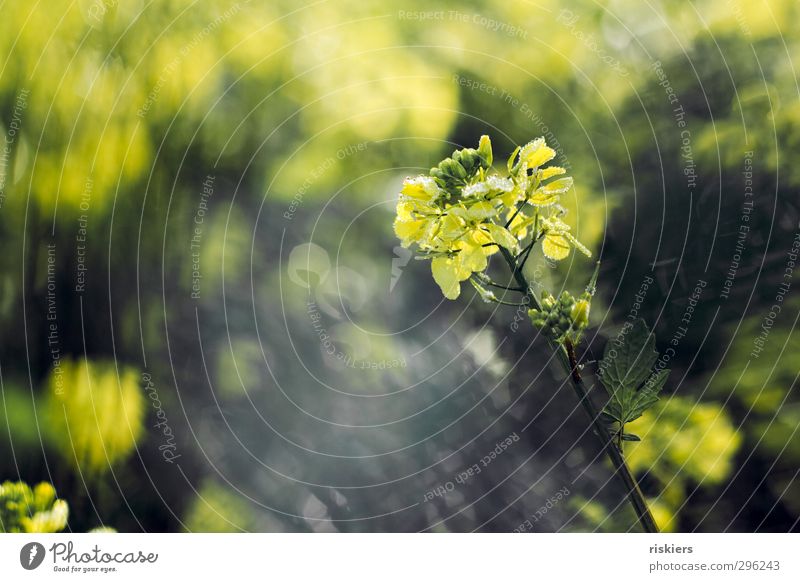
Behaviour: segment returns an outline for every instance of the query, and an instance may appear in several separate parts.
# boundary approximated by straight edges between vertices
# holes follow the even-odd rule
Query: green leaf
[[[606,346],[603,359],[601,363],[601,379],[606,387],[610,389],[622,386],[636,388],[649,377],[658,355],[655,349],[655,338],[649,331],[643,320],[639,319],[624,335],[621,342],[610,341]]]
[[[630,404],[630,410],[629,421],[639,418],[645,411],[657,403],[658,399],[658,395],[665,384],[669,374],[669,370],[664,369],[652,375],[639,390],[636,391]]]
[[[617,417],[613,416],[608,412],[604,409],[605,410],[601,411],[600,416],[601,420],[610,425],[612,425],[618,422]]]
[[[604,420],[618,423],[621,440],[631,440],[624,432],[625,425],[638,418],[658,401],[658,395],[665,385],[670,370],[664,369],[654,373],[652,369],[658,357],[655,347],[655,339],[643,320],[639,319],[623,336],[621,341],[610,341],[606,346],[603,359],[600,364],[600,379],[610,395],[610,399],[602,411]]]
[[[517,146],[508,159],[507,163],[507,167],[510,174],[513,173],[512,170],[516,164],[515,163],[516,158],[521,148]]]

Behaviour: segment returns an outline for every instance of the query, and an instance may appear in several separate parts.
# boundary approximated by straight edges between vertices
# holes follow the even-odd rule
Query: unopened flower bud
[[[482,135],[480,139],[478,150],[484,169],[488,169],[492,166],[493,160],[493,155],[491,141],[488,135]]]
[[[571,316],[573,328],[577,330],[585,329],[588,324],[589,320],[590,302],[585,299],[581,299],[575,303],[571,310]]]
[[[555,300],[553,296],[549,293],[545,291],[542,295],[541,304],[543,308],[550,309],[555,306]]]

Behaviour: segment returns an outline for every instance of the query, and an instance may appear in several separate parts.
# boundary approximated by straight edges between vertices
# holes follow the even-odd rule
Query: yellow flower
[[[397,205],[397,214],[394,224],[394,231],[400,240],[403,247],[408,247],[412,244],[424,244],[430,237],[432,231],[435,227],[436,216],[431,217],[424,214],[418,214],[413,203],[405,201],[400,201]],[[430,210],[434,213],[434,208]]]
[[[408,247],[412,244],[417,244],[421,246],[429,246],[431,237],[436,233],[437,223],[442,213],[442,209],[437,203],[441,198],[443,193],[434,180],[428,176],[417,176],[416,178],[405,178],[396,209],[396,218],[394,222],[394,229],[403,247]]]
[[[69,512],[67,503],[63,500],[55,500],[49,510],[36,512],[32,517],[28,517],[22,518],[21,523],[25,532],[30,533],[49,533],[58,532],[66,527]]]
[[[488,245],[493,242],[491,234],[495,225],[489,220],[497,215],[500,209],[492,202],[486,201],[480,201],[468,206],[461,204],[447,207],[438,223],[438,229],[434,236],[432,248],[439,251],[446,251],[459,248],[456,244],[465,241],[473,241]],[[490,254],[497,251],[495,247],[487,253]]]
[[[547,146],[543,137],[540,137],[523,146],[519,153],[520,161],[527,165],[528,169],[533,169],[538,168],[554,158],[556,153],[553,149]]]
[[[546,233],[542,243],[542,249],[545,256],[553,260],[562,260],[568,256],[570,249],[569,240],[563,235],[552,233]]]
[[[532,205],[543,207],[550,206],[558,202],[561,194],[569,190],[573,184],[573,179],[569,177],[565,177],[548,183],[536,189],[529,200]]]
[[[497,215],[499,209],[495,206],[493,202],[487,201],[479,201],[468,206],[464,205],[450,206],[446,209],[448,214],[459,217],[465,221],[470,222],[482,221],[493,217]]]
[[[112,361],[90,361],[82,359],[77,361],[62,360],[60,374],[67,389],[60,388],[59,376],[53,371],[49,379],[50,394],[43,404],[48,423],[47,435],[52,444],[59,449],[62,455],[76,466],[77,470],[95,477],[109,470],[114,464],[122,461],[133,451],[143,432],[143,421],[148,408],[137,372],[130,368],[120,368]]]
[[[486,179],[464,187],[462,194],[464,198],[479,197],[489,197],[512,192],[515,188],[514,182],[508,178],[501,178],[495,175],[490,175]]]
[[[543,234],[542,247],[544,255],[552,260],[562,260],[567,257],[572,246],[590,258],[592,253],[570,233],[570,227],[557,217],[550,217],[542,221]]]
[[[449,299],[456,299],[460,294],[460,282],[466,280],[473,273],[463,265],[458,254],[453,257],[437,257],[433,259],[431,265],[433,277],[436,282],[440,287],[445,297]]]
[[[416,198],[401,196],[396,208],[396,218],[394,224],[395,233],[401,241],[402,246],[407,247],[415,243],[421,245],[427,244],[430,238],[434,234],[441,211],[436,204]]]
[[[435,280],[447,298],[454,299],[460,295],[460,284],[474,273],[482,274],[488,268],[488,257],[503,248],[518,255],[522,241],[541,242],[544,254],[552,260],[563,260],[573,247],[588,255],[589,251],[569,232],[570,228],[557,217],[563,210],[558,204],[561,195],[573,186],[572,178],[566,177],[550,180],[567,172],[563,167],[541,167],[555,157],[555,150],[547,146],[544,138],[540,137],[517,149],[508,157],[508,177],[493,173],[491,143],[488,137],[482,136],[478,150],[459,150],[431,171],[431,175],[405,179],[398,202],[394,229],[404,247],[416,245],[424,257],[432,260],[431,269]]]
[[[538,170],[537,175],[539,181],[543,181],[557,175],[561,175],[566,173],[566,171],[563,167],[555,166],[549,166],[549,167]]]
[[[32,489],[26,482],[8,482],[0,483],[0,533],[52,533],[60,531],[66,527],[69,511],[66,501],[56,499],[56,492],[52,485],[44,482],[37,485]]]
[[[487,234],[479,230],[475,230],[467,235],[465,239],[456,243],[457,256],[460,266],[469,270],[468,276],[473,272],[481,272],[487,268],[487,255],[495,251],[496,247],[484,247],[483,244],[488,244],[491,240]]]
[[[488,234],[492,242],[501,247],[503,247],[515,253],[519,251],[519,244],[517,238],[508,230],[504,227],[493,223],[487,223],[480,226],[488,232]],[[497,251],[497,246],[492,246],[488,249],[491,249],[490,254]]]
[[[444,295],[449,299],[456,299],[460,294],[460,283],[466,280],[475,272],[483,272],[487,267],[487,256],[497,252],[499,246],[516,245],[517,241],[507,230],[497,225],[487,223],[475,227],[465,232],[459,240],[453,243],[452,254],[433,258],[431,268],[434,279],[440,287]]]
[[[457,208],[451,206],[441,218],[436,225],[435,240],[438,244],[433,246],[442,250],[449,250],[451,244],[464,235],[467,223],[465,217],[460,215]]]
[[[406,221],[396,220],[394,224],[394,230],[396,234],[401,241],[401,246],[406,248],[415,243],[419,244],[428,238],[428,230],[431,225],[430,221],[426,219],[415,219]]]
[[[433,178],[426,176],[418,176],[414,178],[407,178],[404,180],[403,187],[401,191],[401,196],[425,202],[432,202],[438,199],[443,193],[439,188]]]

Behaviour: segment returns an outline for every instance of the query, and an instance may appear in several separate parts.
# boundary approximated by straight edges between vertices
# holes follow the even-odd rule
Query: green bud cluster
[[[457,196],[462,188],[482,169],[487,171],[491,166],[491,151],[485,151],[486,147],[481,143],[481,151],[471,148],[466,148],[454,151],[451,157],[445,159],[436,166],[430,170],[430,175],[440,187],[452,196]]]
[[[551,339],[560,342],[568,338],[577,341],[583,331],[588,326],[591,296],[587,291],[576,299],[567,291],[563,291],[557,299],[545,290],[541,299],[541,310],[531,309],[528,313],[534,326],[538,328]]]

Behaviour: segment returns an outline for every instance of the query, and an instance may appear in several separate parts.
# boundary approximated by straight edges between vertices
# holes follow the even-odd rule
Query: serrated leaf
[[[630,403],[630,415],[629,422],[638,418],[658,401],[658,395],[665,384],[669,374],[669,370],[665,369],[652,375],[639,390],[636,391]]]
[[[649,377],[658,355],[655,349],[655,338],[649,331],[643,320],[639,319],[624,335],[621,342],[610,341],[606,346],[601,366],[601,381],[611,393],[616,387],[623,386],[637,388]]]
[[[624,432],[625,425],[638,418],[658,401],[658,395],[664,386],[670,371],[665,368],[653,374],[652,368],[658,357],[655,347],[655,339],[643,320],[637,320],[620,341],[610,341],[607,345],[600,366],[600,380],[608,391],[610,398],[602,413],[604,419],[613,421],[619,424],[619,435],[622,440],[630,440]]]
[[[618,422],[618,419],[607,411],[608,410],[604,410],[600,412],[600,419],[608,424],[613,424]]]

